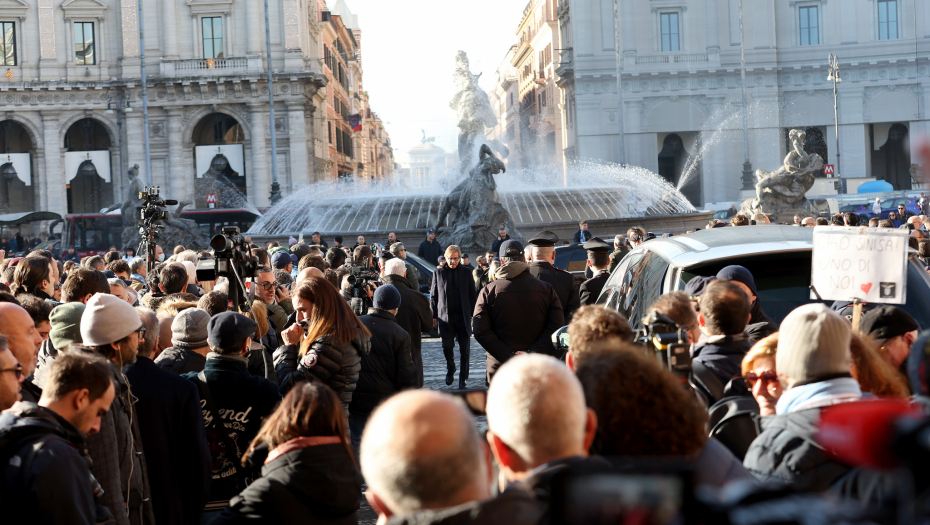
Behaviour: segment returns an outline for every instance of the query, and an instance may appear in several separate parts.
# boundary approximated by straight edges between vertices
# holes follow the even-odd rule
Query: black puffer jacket
[[[370,414],[381,401],[404,389],[415,387],[417,375],[415,365],[412,360],[411,349],[411,338],[403,328],[397,324],[395,316],[388,311],[375,308],[370,308],[368,314],[359,318],[371,333],[371,352],[361,358],[361,367],[356,388],[349,409],[354,414]]]
[[[362,481],[359,471],[343,444],[323,444],[291,451],[279,456],[262,466],[262,477],[255,481],[231,501],[221,515],[212,521],[212,525],[241,523],[310,524],[356,524]]]
[[[206,361],[206,357],[193,351],[194,350],[171,347],[164,350],[154,361],[156,365],[163,369],[179,374],[203,371]]]
[[[299,356],[299,347],[295,345],[283,345],[274,352],[274,362],[278,383],[283,396],[298,382],[318,380],[336,391],[347,410],[355,390],[361,366],[361,358],[369,354],[371,346],[370,340],[359,331],[354,339],[339,347],[330,344],[330,336],[324,336],[313,342],[307,352],[316,352],[317,360],[313,367],[304,366]]]

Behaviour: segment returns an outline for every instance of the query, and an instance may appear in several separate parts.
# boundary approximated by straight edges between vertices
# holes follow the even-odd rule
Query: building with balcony
[[[0,3],[0,28],[3,32],[4,79],[0,84],[0,140],[6,160],[16,171],[15,181],[0,186],[7,211],[47,210],[62,213],[94,212],[125,199],[129,181],[125,174],[132,165],[139,164],[141,178],[161,187],[164,198],[193,201],[197,207],[205,207],[205,197],[217,184],[229,182],[258,207],[268,206],[272,179],[268,89],[274,92],[278,179],[284,195],[317,179],[314,147],[317,130],[314,121],[326,82],[320,65],[319,12],[316,0],[269,0],[271,48],[266,50],[264,3],[223,0],[152,0],[142,4],[152,173],[145,173],[140,48],[137,3],[90,0],[14,0]],[[272,85],[267,84],[266,65],[269,58],[274,72]]]
[[[557,13],[562,43],[556,71],[563,94],[566,125],[564,156],[621,162],[619,137],[622,129],[624,162],[654,170],[679,187],[694,204],[739,200],[744,159],[741,86],[741,26],[745,53],[745,87],[747,104],[748,156],[753,168],[773,170],[780,166],[788,148],[787,130],[798,127],[807,131],[806,151],[819,153],[844,178],[876,177],[887,180],[897,189],[912,188],[910,151],[917,137],[926,135],[930,46],[930,3],[895,0],[794,0],[783,2],[743,2],[742,17],[738,0],[617,0],[619,11],[615,20],[615,2],[603,0],[563,0]],[[832,81],[828,79],[827,57],[831,53],[839,56],[841,82],[838,88],[839,152],[837,148]],[[618,90],[618,60],[622,71]]]

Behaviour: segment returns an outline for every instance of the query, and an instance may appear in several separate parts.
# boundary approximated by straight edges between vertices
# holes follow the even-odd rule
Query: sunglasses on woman
[[[750,371],[743,377],[747,387],[751,390],[754,386],[757,380],[761,379],[763,382],[778,381],[777,374],[773,371],[767,371],[757,374],[753,371]]]
[[[0,369],[0,373],[11,372],[13,373],[17,381],[23,376],[23,366],[21,363],[17,363],[15,367],[4,369]]]

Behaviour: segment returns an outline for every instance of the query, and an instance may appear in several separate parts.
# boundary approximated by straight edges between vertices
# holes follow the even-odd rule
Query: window
[[[668,52],[680,51],[679,32],[679,13],[660,13],[661,41],[661,50]]]
[[[818,10],[818,6],[804,6],[799,8],[800,45],[804,46],[811,45],[819,45],[819,31]]]
[[[889,40],[898,38],[897,17],[897,0],[878,0],[878,34],[879,40]]]
[[[94,65],[96,61],[94,50],[95,39],[94,38],[94,23],[90,22],[74,22],[75,51],[76,65]]]
[[[223,40],[222,17],[203,17],[202,22],[203,54],[203,58],[223,58]]]
[[[0,30],[2,30],[2,40],[0,40],[0,51],[2,51],[3,61],[4,61],[3,65],[10,66],[16,66],[15,39],[15,28],[13,22],[0,22]]]

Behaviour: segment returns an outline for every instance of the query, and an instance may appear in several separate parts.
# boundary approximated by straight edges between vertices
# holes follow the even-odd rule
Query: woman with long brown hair
[[[862,392],[867,392],[879,397],[885,398],[908,399],[910,395],[905,378],[890,364],[883,358],[878,346],[869,336],[853,331],[850,344],[850,351],[852,363],[851,370],[851,375],[859,382]]]
[[[232,500],[212,524],[245,523],[356,524],[362,478],[349,443],[347,419],[339,398],[333,390],[323,384],[303,382],[294,386],[274,412],[265,421],[243,456],[243,465],[260,466],[262,475]]]
[[[282,392],[286,392],[302,381],[319,381],[331,387],[339,396],[347,410],[356,386],[361,365],[361,358],[370,352],[370,333],[355,314],[336,288],[323,277],[316,276],[303,280],[291,295],[296,314],[296,323],[281,333],[284,344],[275,351],[274,358],[279,386]]]

